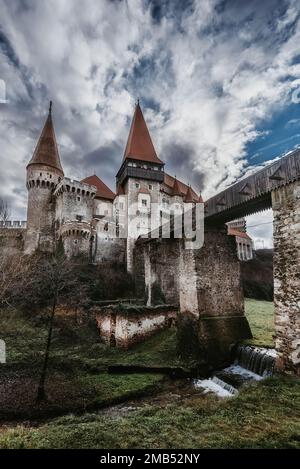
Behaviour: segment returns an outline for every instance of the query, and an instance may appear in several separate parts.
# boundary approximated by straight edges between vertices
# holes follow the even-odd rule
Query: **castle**
[[[36,251],[53,252],[58,241],[62,240],[65,252],[68,257],[81,254],[88,255],[93,262],[109,261],[126,262],[128,271],[132,271],[133,261],[133,250],[136,239],[149,231],[149,227],[158,227],[170,213],[182,213],[185,204],[190,207],[197,203],[202,203],[202,198],[191,187],[164,172],[164,162],[158,157],[152,142],[139,102],[136,104],[122,163],[116,177],[116,192],[114,192],[95,174],[78,181],[65,176],[57,145],[52,114],[52,103],[50,102],[49,113],[32,157],[27,166],[27,186],[28,192],[27,225],[24,246],[24,252],[29,255]],[[128,237],[129,225],[134,227]]]
[[[128,316],[119,318],[126,330],[123,335],[128,344],[133,337],[142,336],[172,319],[171,314],[176,314],[179,347],[186,356],[192,356],[194,350],[208,365],[229,363],[232,346],[243,339],[252,337],[245,314],[240,264],[238,259],[236,241],[240,242],[239,253],[244,259],[251,254],[247,247],[243,217],[272,208],[274,216],[274,293],[275,315],[275,345],[278,356],[276,363],[278,369],[299,374],[300,341],[299,336],[299,277],[300,151],[297,149],[229,187],[207,200],[205,206],[204,242],[200,247],[190,248],[190,237],[142,237],[155,227],[163,228],[167,216],[186,213],[196,213],[199,207],[204,205],[201,197],[189,186],[165,173],[163,161],[157,156],[139,104],[137,102],[121,166],[116,176],[116,192],[111,191],[95,174],[78,182],[65,177],[56,142],[51,109],[32,157],[27,166],[28,209],[26,230],[23,224],[12,222],[12,230],[4,223],[0,232],[0,250],[31,254],[37,250],[54,252],[58,242],[62,242],[68,257],[83,254],[93,262],[109,261],[126,263],[128,271],[133,273],[136,297],[148,306],[144,311],[144,324],[140,316],[134,316],[135,325],[129,324]],[[115,331],[119,329],[115,311],[108,311],[103,315],[104,325],[110,340],[115,338]],[[156,310],[156,293],[158,289],[166,309],[173,306],[173,310]],[[130,228],[134,220],[134,231]]]

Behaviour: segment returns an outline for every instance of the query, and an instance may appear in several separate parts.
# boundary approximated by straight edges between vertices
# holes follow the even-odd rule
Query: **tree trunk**
[[[41,401],[46,400],[45,383],[49,358],[50,349],[52,336],[53,327],[57,301],[57,292],[56,292],[53,299],[52,311],[51,314],[49,326],[47,341],[45,354],[43,366],[40,378],[37,394],[37,401]]]

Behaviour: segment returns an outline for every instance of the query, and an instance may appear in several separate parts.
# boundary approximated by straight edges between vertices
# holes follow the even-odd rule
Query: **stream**
[[[193,379],[193,387],[204,390],[204,393],[212,392],[221,397],[232,397],[237,394],[240,387],[246,383],[253,380],[258,381],[270,376],[272,376],[274,370],[276,355],[275,350],[250,346],[238,346],[236,353],[236,357],[233,364],[215,373],[211,378],[205,379]]]

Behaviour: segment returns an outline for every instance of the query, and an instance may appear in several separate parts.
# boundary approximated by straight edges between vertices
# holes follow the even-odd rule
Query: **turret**
[[[148,231],[148,223],[145,225],[145,209],[147,212],[147,221],[151,219],[152,224],[159,226],[159,213],[158,206],[160,199],[160,186],[164,179],[164,164],[157,155],[138,100],[136,105],[132,121],[121,167],[117,174],[117,187],[123,189],[127,198],[127,228],[125,227],[127,234],[127,270],[131,272],[133,264],[133,249],[136,238],[140,235]]]
[[[30,254],[38,249],[42,251],[53,252],[55,248],[54,223],[55,217],[55,201],[53,197],[53,192],[56,186],[64,176],[58,151],[52,117],[52,102],[50,102],[49,113],[32,157],[27,166],[27,184],[28,194],[27,217],[27,231],[25,241],[25,253]]]

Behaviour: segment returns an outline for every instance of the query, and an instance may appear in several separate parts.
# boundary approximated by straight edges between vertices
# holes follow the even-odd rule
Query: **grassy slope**
[[[35,405],[35,395],[47,333],[45,319],[42,315],[30,317],[16,313],[0,311],[0,326],[1,336],[7,343],[7,365],[1,367],[0,391],[0,418],[25,417],[33,418],[38,416],[57,415],[71,411],[82,411],[99,407],[114,400],[118,401],[132,396],[162,389],[165,385],[162,375],[123,375],[113,376],[106,373],[98,373],[102,366],[112,364],[128,364],[162,366],[176,366],[183,365],[176,357],[176,334],[175,329],[164,331],[126,352],[106,346],[100,342],[96,329],[85,324],[84,326],[73,317],[57,317],[51,352],[50,366],[47,382],[48,401],[40,406]],[[254,336],[250,343],[258,345],[272,346],[273,318],[272,303],[247,300],[246,305],[247,314]]]
[[[164,356],[172,362],[175,355],[172,346],[175,336],[174,332],[168,335],[164,333],[160,337],[154,337],[148,342],[128,353],[109,348],[100,343],[98,333],[92,327],[79,325],[72,318],[68,318],[67,323],[65,318],[57,318],[52,344],[49,370],[46,385],[48,401],[38,406],[35,402],[35,395],[41,367],[47,332],[45,322],[43,318],[33,320],[18,313],[0,311],[0,336],[6,341],[7,353],[7,365],[1,365],[0,386],[0,419],[7,419],[21,417],[34,418],[40,416],[57,415],[71,411],[82,411],[104,405],[114,401],[123,400],[129,397],[155,391],[163,387],[165,382],[164,377],[158,374],[120,375],[115,376],[104,373],[99,373],[99,369],[105,364],[118,362],[148,364],[146,363],[162,364]],[[172,350],[169,355],[168,349]]]
[[[160,404],[151,402],[132,412],[112,415],[105,413],[87,413],[81,416],[70,415],[53,420],[36,428],[21,425],[11,429],[0,426],[0,448],[68,447],[117,448],[143,447],[147,448],[248,447],[300,447],[300,379],[278,377],[258,384],[254,384],[245,389],[235,398],[222,401],[213,396],[196,395],[174,403],[174,396],[170,395]],[[157,365],[176,364],[174,331],[167,331],[157,336],[127,352],[109,349],[98,342],[97,335],[85,328],[76,327],[74,332],[65,330],[63,336],[57,327],[52,354],[52,368],[47,390],[54,401],[58,389],[62,389],[74,407],[77,401],[83,409],[115,396],[129,395],[134,390],[146,390],[160,383],[161,376],[144,375],[114,376],[91,373],[91,368],[100,363],[132,363]],[[38,324],[34,326],[31,321],[1,314],[0,319],[0,329],[7,341],[10,373],[15,373],[29,365],[32,376],[32,364],[40,365],[40,358],[45,338],[45,328]],[[247,299],[246,310],[254,337],[253,344],[272,346],[273,320],[272,304]],[[24,387],[19,386],[21,396],[24,400]],[[17,401],[14,394],[13,404]]]
[[[247,341],[248,344],[259,346],[270,347],[274,347],[273,335],[274,333],[274,307],[273,302],[263,301],[259,301],[251,299],[245,299],[245,311],[252,331],[253,339]]]
[[[199,395],[181,402],[181,405],[172,403],[172,397],[166,402],[159,405],[147,405],[130,413],[117,415],[86,414],[80,417],[68,416],[55,420],[38,428],[19,426],[13,429],[4,429],[0,434],[0,448],[156,448],[300,448],[300,380],[288,378],[273,378],[261,383],[252,385],[242,391],[237,397],[227,400],[220,400],[213,396]]]

